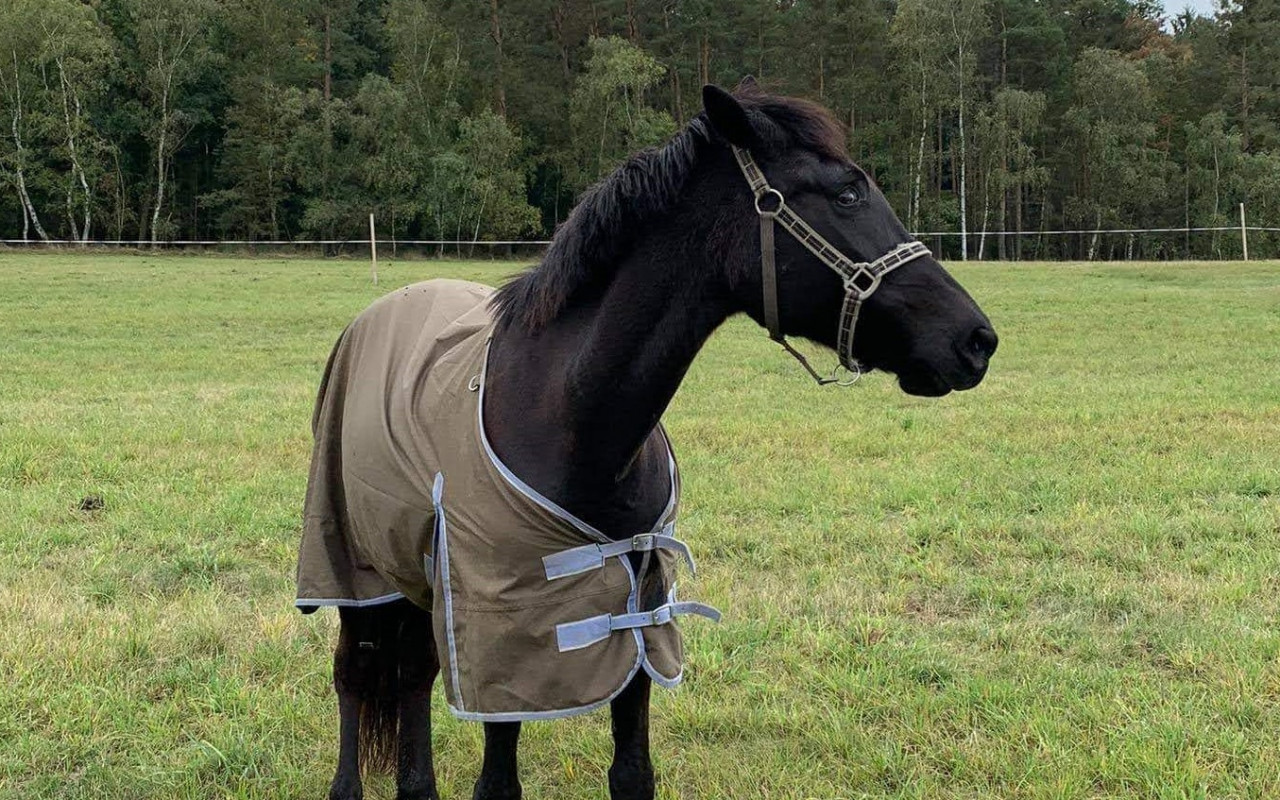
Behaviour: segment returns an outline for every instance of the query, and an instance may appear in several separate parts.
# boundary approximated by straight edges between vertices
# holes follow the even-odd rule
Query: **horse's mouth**
[[[902,371],[897,378],[901,389],[908,394],[927,397],[941,397],[953,391],[963,391],[971,389],[981,383],[986,373],[986,368],[977,371],[967,372],[961,376],[949,378],[943,376],[937,369],[923,365],[916,369]]]
[[[941,397],[951,392],[953,387],[933,370],[904,372],[898,375],[898,382],[900,387],[905,393],[916,396],[929,397]]]

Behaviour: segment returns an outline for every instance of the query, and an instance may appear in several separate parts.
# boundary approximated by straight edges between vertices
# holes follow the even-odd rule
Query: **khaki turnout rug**
[[[674,456],[669,457],[671,492],[666,510],[650,529],[610,538],[529,487],[502,464],[486,436],[483,417],[484,369],[493,322],[490,287],[456,280],[433,280],[405,287],[375,302],[343,332],[326,366],[313,417],[314,449],[305,501],[303,534],[297,573],[297,607],[372,606],[405,598],[431,612],[448,704],[463,719],[495,721],[546,719],[589,711],[609,702],[643,668],[659,685],[674,687],[682,678],[682,645],[675,618],[688,613],[719,619],[712,607],[675,599],[675,576],[679,561],[693,562],[685,545],[673,536],[680,484]],[[659,597],[645,608],[640,597]]]

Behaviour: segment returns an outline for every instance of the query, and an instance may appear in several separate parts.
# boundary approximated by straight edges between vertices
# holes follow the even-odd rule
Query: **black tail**
[[[359,740],[360,761],[365,771],[394,771],[397,760],[398,705],[400,695],[401,633],[406,620],[406,612],[413,607],[405,599],[391,603],[367,608],[340,608],[341,628],[335,656],[335,685],[340,695],[350,692],[359,700],[360,733]]]

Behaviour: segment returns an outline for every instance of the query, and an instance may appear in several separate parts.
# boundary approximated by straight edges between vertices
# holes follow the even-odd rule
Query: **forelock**
[[[756,88],[740,88],[734,95],[756,124],[757,132],[773,155],[795,148],[809,150],[823,157],[838,161],[848,160],[846,129],[825,107],[811,101],[768,94]]]

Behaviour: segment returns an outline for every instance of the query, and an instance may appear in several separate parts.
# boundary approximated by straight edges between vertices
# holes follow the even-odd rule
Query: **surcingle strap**
[[[668,523],[661,531],[642,534],[616,542],[581,546],[543,557],[544,569],[548,580],[554,580],[602,568],[608,558],[635,552],[648,552],[659,549],[671,550],[680,554],[695,575],[696,566],[689,548],[685,543],[673,537],[675,523]]]
[[[443,494],[444,476],[443,472],[439,472],[435,476],[432,489],[432,501],[435,515],[435,527],[430,544],[429,550],[423,554],[423,566],[427,584],[434,588],[435,566],[435,555],[438,544],[438,535],[443,523],[442,494]]]
[[[695,602],[671,602],[649,611],[624,614],[604,614],[573,622],[556,625],[557,644],[560,652],[564,652],[581,649],[605,640],[616,631],[665,625],[673,621],[675,617],[692,614],[702,616],[718,622],[722,614],[712,606]]]

